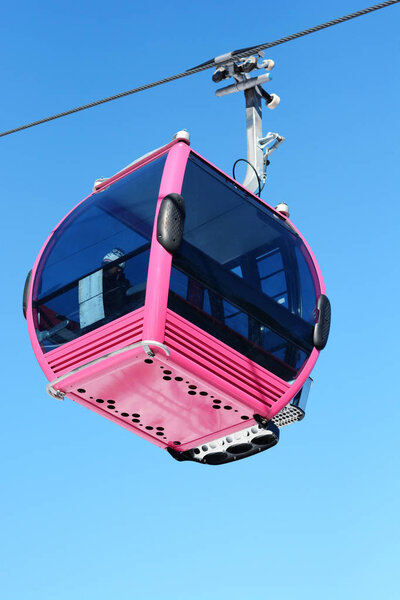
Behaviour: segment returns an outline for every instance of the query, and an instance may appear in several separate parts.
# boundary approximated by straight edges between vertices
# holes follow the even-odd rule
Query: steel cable
[[[77,107],[0,133],[0,137],[2,137],[57,119],[130,95],[137,93],[195,74],[213,67],[217,64],[214,59],[209,61],[198,66],[175,75],[167,77],[151,83],[147,84]],[[274,41],[238,50],[231,52],[232,59],[237,60],[261,51],[299,38],[321,30],[344,22],[349,20],[395,4],[400,2],[400,0],[387,0],[387,1],[361,10],[302,31],[279,39]]]

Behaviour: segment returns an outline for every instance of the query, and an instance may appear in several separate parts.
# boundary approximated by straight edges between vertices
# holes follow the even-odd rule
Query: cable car
[[[92,194],[76,206],[57,226],[46,241],[28,277],[24,292],[24,309],[33,350],[49,382],[47,392],[56,399],[67,397],[168,451],[176,460],[190,460],[207,464],[224,464],[269,449],[278,442],[280,427],[303,419],[312,369],[328,338],[330,309],[320,269],[308,245],[284,211],[278,211],[206,160],[191,148],[187,132],[179,132],[172,142],[138,160],[112,177],[97,181]]]

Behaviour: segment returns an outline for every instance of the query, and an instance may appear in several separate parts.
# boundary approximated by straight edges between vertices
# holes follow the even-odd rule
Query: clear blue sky
[[[399,596],[399,395],[398,391],[399,215],[399,42],[400,4],[273,49],[266,57],[277,61],[269,91],[281,95],[281,106],[265,113],[264,131],[277,131],[288,139],[271,160],[269,183],[262,196],[272,205],[285,200],[290,206],[292,219],[306,237],[320,262],[333,308],[331,338],[317,365],[305,420],[282,431],[279,446],[259,456],[217,468],[175,462],[163,451],[72,402],[57,403],[45,394],[45,379],[31,349],[20,305],[25,277],[50,230],[91,189],[94,179],[112,174],[147,151],[169,141],[176,130],[188,128],[194,148],[230,174],[234,159],[245,155],[244,99],[238,95],[216,99],[210,71],[0,140],[2,196],[2,381],[0,539],[0,597],[5,600],[154,600],[196,600],[258,598],[286,600],[397,600]],[[1,131],[186,69],[226,51],[268,41],[368,6],[372,0],[289,1],[248,4],[235,0],[216,2],[145,2],[73,0],[67,3],[21,1],[1,8]]]

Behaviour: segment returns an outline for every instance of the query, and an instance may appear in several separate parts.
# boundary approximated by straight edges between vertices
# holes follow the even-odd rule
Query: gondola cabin
[[[310,375],[329,332],[329,305],[320,271],[307,243],[289,220],[197,154],[184,135],[96,185],[92,194],[75,207],[51,233],[36,261],[25,286],[24,303],[31,342],[38,361],[50,383],[46,390],[57,399],[70,398],[166,450],[179,460],[189,460],[218,465],[254,454],[277,444],[280,426],[302,419],[310,381]]]

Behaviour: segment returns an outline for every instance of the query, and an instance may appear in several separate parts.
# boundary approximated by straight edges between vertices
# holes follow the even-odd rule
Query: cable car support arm
[[[261,181],[260,190],[264,186],[266,179],[266,170],[269,155],[286,139],[276,133],[269,132],[265,137],[262,133],[262,98],[266,101],[268,108],[273,109],[279,104],[280,98],[275,94],[270,95],[262,88],[262,84],[271,80],[269,72],[274,66],[274,61],[269,59],[258,62],[258,57],[263,57],[263,53],[260,52],[256,55],[235,63],[230,52],[215,59],[216,64],[221,62],[221,66],[217,67],[212,77],[213,81],[217,83],[232,76],[235,83],[215,91],[218,97],[241,91],[245,93],[246,111],[247,159],[248,164],[243,186],[252,192],[256,192]],[[262,69],[268,72],[251,78],[248,73],[256,69]]]

